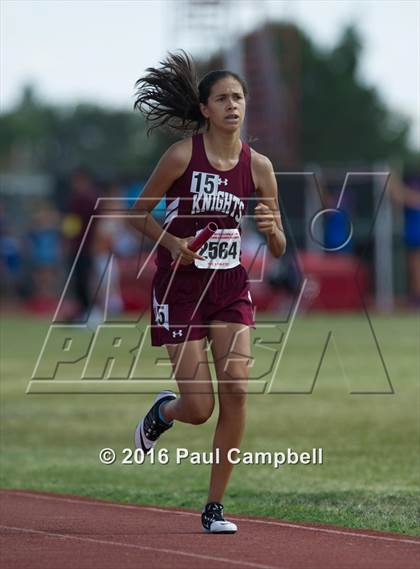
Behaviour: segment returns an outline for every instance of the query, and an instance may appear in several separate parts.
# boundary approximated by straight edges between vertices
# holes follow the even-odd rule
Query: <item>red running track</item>
[[[199,512],[120,504],[77,497],[21,491],[4,491],[0,492],[0,568],[9,569],[124,569],[135,568],[160,569],[168,567],[175,569],[223,569],[230,568],[281,569],[420,569],[420,538],[365,530],[353,530],[329,526],[297,524],[270,519],[228,516],[240,526],[236,535],[211,535],[202,533]]]

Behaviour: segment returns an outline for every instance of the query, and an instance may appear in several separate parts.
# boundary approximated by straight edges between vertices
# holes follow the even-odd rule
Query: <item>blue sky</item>
[[[86,100],[109,104],[119,108],[131,109],[134,80],[149,66],[155,65],[168,49],[185,47],[196,53],[206,45],[214,45],[236,31],[249,29],[262,20],[287,18],[299,24],[321,45],[330,46],[335,43],[345,25],[355,23],[361,33],[365,46],[360,72],[365,82],[378,88],[387,103],[410,118],[413,122],[412,141],[420,148],[420,111],[419,107],[420,61],[419,50],[420,24],[420,4],[415,0],[261,0],[257,3],[246,0],[230,0],[230,11],[212,26],[201,22],[194,27],[185,24],[182,0],[35,0],[1,0],[1,107],[3,111],[13,105],[25,83],[32,82],[45,99],[59,103]]]

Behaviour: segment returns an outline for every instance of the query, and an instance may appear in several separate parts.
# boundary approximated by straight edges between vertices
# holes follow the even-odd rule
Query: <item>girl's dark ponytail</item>
[[[155,128],[162,126],[167,126],[172,129],[179,130],[185,133],[189,131],[197,132],[205,123],[205,119],[200,110],[200,99],[197,82],[197,77],[194,63],[191,57],[182,50],[180,54],[169,53],[165,60],[161,61],[161,68],[147,68],[147,74],[136,81],[136,88],[134,108],[142,112],[145,116],[150,125],[148,135]]]

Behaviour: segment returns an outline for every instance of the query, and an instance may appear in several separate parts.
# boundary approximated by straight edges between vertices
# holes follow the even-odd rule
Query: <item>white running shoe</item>
[[[223,514],[223,505],[217,502],[210,502],[205,507],[201,516],[203,528],[205,532],[218,534],[222,533],[229,534],[237,533],[237,526],[233,522],[225,521]]]

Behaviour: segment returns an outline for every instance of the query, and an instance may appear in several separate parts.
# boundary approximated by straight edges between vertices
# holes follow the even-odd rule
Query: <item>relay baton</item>
[[[217,230],[219,228],[215,222],[210,222],[192,242],[187,247],[194,252],[198,251],[204,243],[210,239]]]
[[[209,240],[218,229],[218,225],[214,222],[210,222],[192,242],[188,246],[189,249],[194,252],[198,251],[205,242]],[[175,259],[171,264],[171,268],[175,267],[176,261]]]

